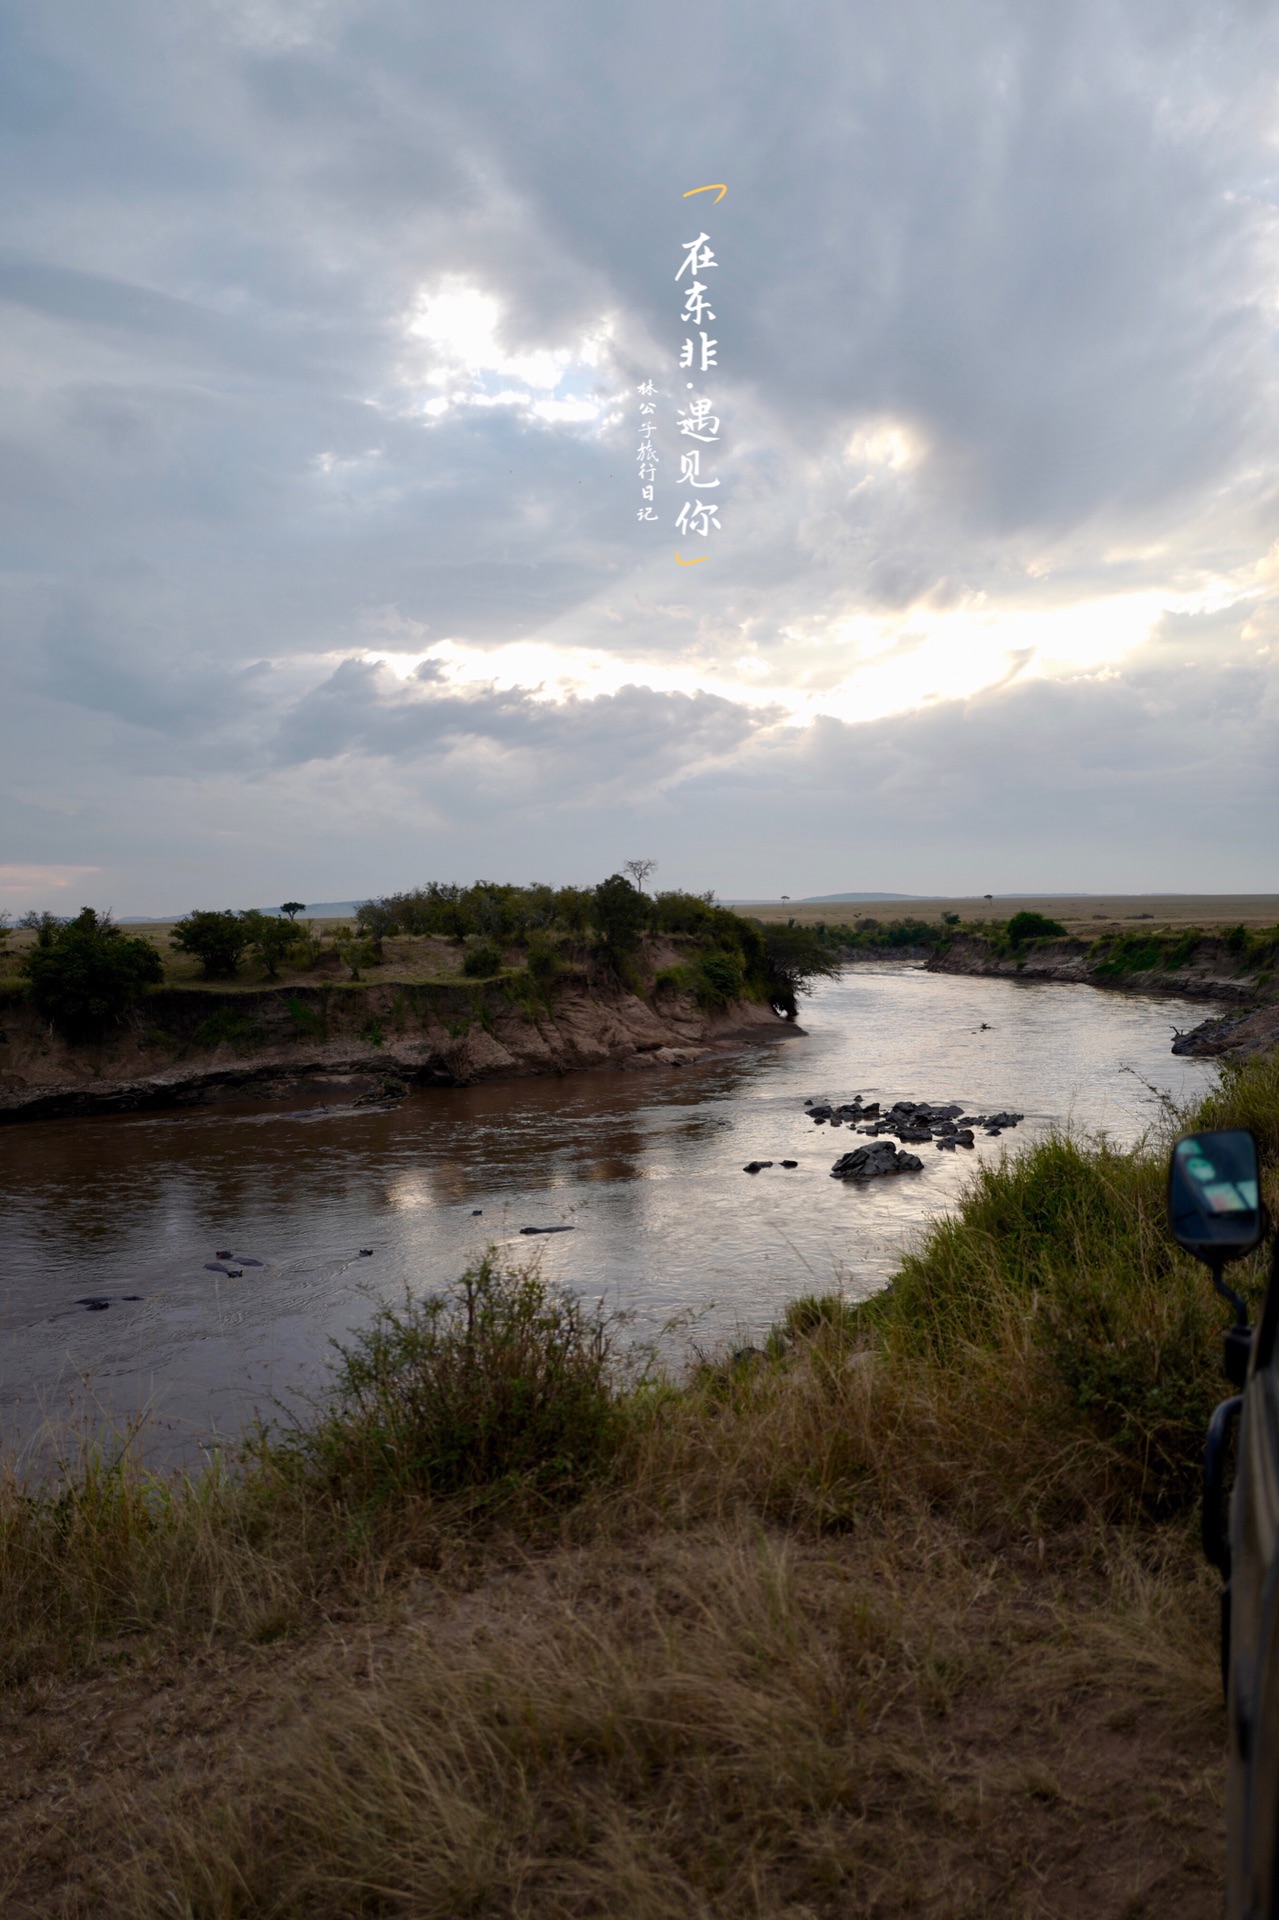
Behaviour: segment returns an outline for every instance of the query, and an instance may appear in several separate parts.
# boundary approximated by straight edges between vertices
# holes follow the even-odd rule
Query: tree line
[[[673,890],[648,895],[642,888],[652,863],[632,861],[629,872],[615,873],[591,888],[527,886],[481,881],[465,886],[441,881],[366,901],[357,909],[355,933],[339,928],[333,937],[358,979],[360,963],[378,964],[383,940],[394,935],[439,936],[463,947],[463,971],[474,978],[502,973],[509,949],[516,948],[531,973],[545,980],[574,949],[610,968],[622,983],[639,989],[634,961],[646,937],[677,936],[697,950],[696,966],[668,968],[658,983],[691,989],[706,1004],[723,1004],[743,996],[766,999],[786,1018],[796,1018],[798,997],[817,977],[837,971],[838,961],[810,929],[748,921],[705,895]],[[107,915],[86,907],[74,918],[29,913],[20,924],[35,932],[36,942],[20,963],[32,1005],[72,1040],[93,1040],[127,1019],[148,988],[163,982],[163,958],[152,938],[127,934]],[[246,955],[253,955],[270,980],[290,958],[305,964],[322,950],[307,923],[297,924],[305,903],[289,900],[276,915],[259,911],[197,910],[176,921],[170,935],[171,948],[197,958],[206,979],[234,979]]]

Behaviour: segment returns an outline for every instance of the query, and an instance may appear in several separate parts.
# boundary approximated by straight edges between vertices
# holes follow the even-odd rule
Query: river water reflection
[[[366,1318],[374,1300],[439,1286],[489,1243],[541,1255],[547,1274],[635,1314],[637,1337],[651,1337],[674,1315],[693,1315],[699,1343],[759,1333],[794,1294],[841,1281],[854,1296],[881,1286],[927,1215],[954,1202],[973,1163],[1066,1122],[1130,1142],[1156,1117],[1149,1082],[1182,1100],[1211,1082],[1211,1066],[1170,1056],[1171,1029],[1203,1018],[1203,1003],[1127,998],[1082,986],[952,978],[901,966],[871,966],[824,984],[803,1007],[805,1034],[700,1067],[649,1073],[600,1073],[414,1093],[393,1113],[351,1108],[289,1113],[223,1106],[194,1112],[32,1124],[0,1131],[0,1201],[4,1214],[0,1401],[9,1438],[89,1403],[118,1418],[144,1406],[157,1410],[173,1451],[199,1436],[237,1430],[254,1409],[320,1381],[330,1339]],[[953,1154],[924,1147],[925,1173],[852,1188],[829,1178],[831,1162],[857,1138],[807,1121],[804,1097],[850,1097],[959,1101],[972,1113],[1009,1106],[1027,1115],[1018,1131]],[[226,1248],[263,1263],[233,1279],[204,1266]],[[786,1157],[799,1167],[745,1176],[746,1161]],[[575,1231],[529,1241],[520,1227],[570,1223]],[[112,1297],[104,1312],[75,1305],[82,1296]]]

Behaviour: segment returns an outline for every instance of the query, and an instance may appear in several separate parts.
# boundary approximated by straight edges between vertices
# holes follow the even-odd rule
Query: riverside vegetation
[[[12,1461],[0,1482],[0,1672],[8,1765],[0,1797],[0,1889],[6,1914],[243,1916],[702,1915],[1213,1915],[1219,1910],[1221,1749],[1216,1592],[1195,1540],[1199,1444],[1220,1384],[1221,1303],[1164,1228],[1164,1139],[1128,1151],[1062,1135],[977,1171],[957,1211],[932,1225],[887,1291],[865,1303],[813,1293],[795,1301],[761,1349],[702,1356],[670,1378],[598,1311],[489,1256],[440,1298],[387,1307],[336,1358],[330,1393],[309,1419],[251,1434],[238,1454],[193,1477],[148,1474],[128,1437],[68,1451],[54,1482],[28,1483]],[[1279,1207],[1279,1059],[1232,1068],[1186,1124],[1252,1126],[1261,1146],[1267,1204]],[[1254,1302],[1264,1281],[1256,1256],[1241,1271]]]
[[[796,1018],[798,996],[815,977],[836,971],[839,958],[811,930],[746,920],[705,896],[672,890],[649,897],[622,873],[588,889],[477,883],[468,887],[438,883],[364,903],[351,924],[338,922],[322,930],[297,921],[301,903],[289,902],[278,917],[256,911],[198,910],[172,924],[167,957],[151,938],[130,935],[90,907],[68,921],[47,913],[26,915],[19,928],[30,936],[25,951],[8,956],[18,983],[41,1016],[76,1043],[99,1041],[130,1022],[144,1026],[146,998],[158,989],[235,982],[250,965],[253,978],[271,983],[337,967],[355,981],[384,964],[390,937],[430,944],[433,954],[447,941],[457,958],[442,976],[503,983],[518,996],[523,978],[535,1001],[559,972],[576,969],[640,992],[649,988],[636,959],[645,938],[678,943],[682,958],[656,973],[654,993],[685,991],[708,1008],[743,999],[767,1002],[787,1018]],[[198,981],[174,970],[176,954],[199,965]],[[0,951],[5,947],[8,925],[0,924]]]
[[[1217,992],[1263,1004],[1274,998],[1279,929],[1110,928],[1083,939],[1038,912],[1018,911],[1005,922],[965,923],[952,911],[932,922],[910,917],[801,924],[748,918],[704,896],[675,890],[647,896],[626,876],[617,873],[593,888],[436,883],[364,903],[351,922],[299,923],[300,903],[290,901],[280,914],[200,910],[172,924],[166,950],[146,936],[130,935],[89,907],[69,921],[33,912],[20,923],[22,946],[6,949],[7,928],[0,914],[0,990],[21,995],[74,1046],[92,1046],[132,1028],[163,1052],[167,1034],[146,1016],[170,994],[279,993],[344,974],[343,986],[389,982],[493,984],[514,1003],[543,1004],[557,976],[606,981],[649,999],[685,992],[707,1010],[753,999],[794,1020],[799,996],[817,978],[857,959],[920,957],[942,972],[1005,971],[1152,991]],[[252,1018],[220,1005],[195,1032],[197,1042],[211,1046],[254,1031]],[[653,945],[664,945],[675,957],[669,965],[647,964]]]

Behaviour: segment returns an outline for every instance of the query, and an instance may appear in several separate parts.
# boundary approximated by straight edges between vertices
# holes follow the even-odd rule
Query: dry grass
[[[565,1546],[491,1573],[474,1589],[421,1584],[394,1623],[363,1610],[307,1643],[116,1670],[58,1696],[32,1694],[7,1716],[22,1797],[1,1808],[8,1915],[239,1916],[703,1915],[1208,1915],[1220,1904],[1213,1595],[1182,1560],[1182,1545],[1092,1532],[995,1551],[934,1515],[900,1513],[892,1524],[822,1539],[738,1520]]]
[[[1041,912],[1092,938],[1101,927],[1121,927],[1132,932],[1134,921],[1167,928],[1245,926],[1270,929],[1279,924],[1279,894],[1135,895],[1082,895],[972,897],[912,896],[899,899],[813,902],[795,901],[734,902],[735,910],[766,920],[793,918],[800,924],[851,922],[870,915],[886,922],[896,918],[938,919],[944,912],[957,912],[965,922],[1003,922],[1022,909]]]

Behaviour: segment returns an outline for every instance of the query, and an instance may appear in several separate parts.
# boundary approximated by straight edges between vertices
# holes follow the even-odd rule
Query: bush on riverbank
[[[149,940],[124,935],[108,915],[98,916],[92,908],[84,908],[75,919],[61,923],[46,915],[38,929],[37,944],[23,962],[29,996],[37,1011],[73,1042],[94,1041],[123,1022],[140,1000],[146,987],[161,980],[164,971],[159,953]]]
[[[607,1468],[617,1445],[624,1402],[616,1387],[611,1330],[600,1312],[548,1286],[533,1265],[503,1270],[490,1253],[442,1295],[383,1309],[340,1355],[331,1399],[317,1422],[296,1426],[269,1444],[273,1457],[300,1473],[303,1484],[347,1508],[376,1512],[414,1500],[466,1496],[485,1505],[510,1493],[563,1501]]]

